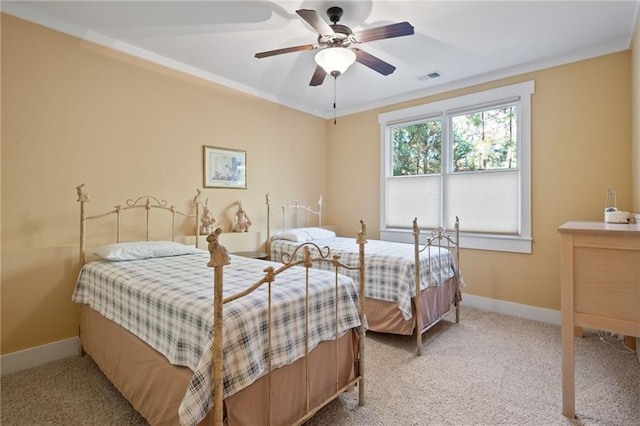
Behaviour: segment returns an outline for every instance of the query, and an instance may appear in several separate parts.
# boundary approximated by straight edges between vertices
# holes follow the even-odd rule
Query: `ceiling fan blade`
[[[310,50],[316,49],[319,46],[313,45],[299,45],[301,46],[296,46],[285,48],[268,51],[256,53],[255,56],[257,58],[262,58],[282,54],[301,51]]]
[[[396,37],[410,35],[414,34],[414,27],[407,22],[398,23],[364,30],[354,33],[355,39],[360,43],[370,42],[371,41]]]
[[[325,22],[315,10],[300,9],[295,12],[301,17],[316,30],[318,34],[323,35],[333,35],[334,32],[330,25]]]
[[[317,86],[322,84],[326,75],[326,73],[322,67],[318,66],[316,68],[309,84],[311,86]]]
[[[395,71],[396,67],[374,56],[359,49],[355,48],[351,50],[353,50],[356,55],[356,61],[376,71],[385,76],[390,74]]]

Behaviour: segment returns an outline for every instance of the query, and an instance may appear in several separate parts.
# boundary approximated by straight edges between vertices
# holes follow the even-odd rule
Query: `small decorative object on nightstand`
[[[208,235],[214,231],[214,225],[216,220],[211,213],[208,207],[208,197],[206,203],[202,203],[203,209],[203,213],[201,219],[201,228],[200,233],[204,235]]]
[[[258,251],[242,251],[240,252],[236,252],[232,253],[232,254],[240,256],[245,257],[263,260],[268,260],[268,255],[266,252]]]
[[[234,228],[234,232],[248,232],[249,228],[252,223],[250,219],[246,213],[243,209],[240,201],[237,202],[238,208],[234,220],[235,224]]]

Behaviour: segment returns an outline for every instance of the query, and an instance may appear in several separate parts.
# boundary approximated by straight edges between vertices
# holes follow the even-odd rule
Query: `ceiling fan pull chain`
[[[338,77],[334,76],[334,99],[333,103],[334,115],[334,126],[337,122],[336,105],[336,92],[337,78]]]

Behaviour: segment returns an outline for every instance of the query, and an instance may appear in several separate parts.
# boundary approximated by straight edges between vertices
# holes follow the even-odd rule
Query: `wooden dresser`
[[[561,301],[562,333],[562,378],[563,414],[570,418],[575,418],[574,336],[581,335],[582,327],[640,337],[640,224],[609,224],[602,222],[568,222],[558,228],[561,239]]]

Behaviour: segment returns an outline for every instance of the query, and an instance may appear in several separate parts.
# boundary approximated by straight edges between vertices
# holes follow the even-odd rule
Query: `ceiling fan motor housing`
[[[339,24],[335,24],[330,26],[334,30],[334,34],[326,35],[322,34],[318,36],[318,41],[319,45],[323,46],[336,47],[334,46],[346,47],[353,44],[352,35],[352,31],[347,27]]]
[[[335,34],[319,34],[318,39],[319,44],[331,47],[346,47],[354,43],[350,36],[353,34],[352,30],[347,26],[339,24],[338,23],[343,14],[343,8],[337,7],[332,7],[327,10],[327,15],[332,23],[330,26],[334,33]]]
[[[340,19],[343,14],[343,9],[339,7],[335,6],[331,7],[327,10],[327,14],[330,20],[333,24],[336,24]]]

